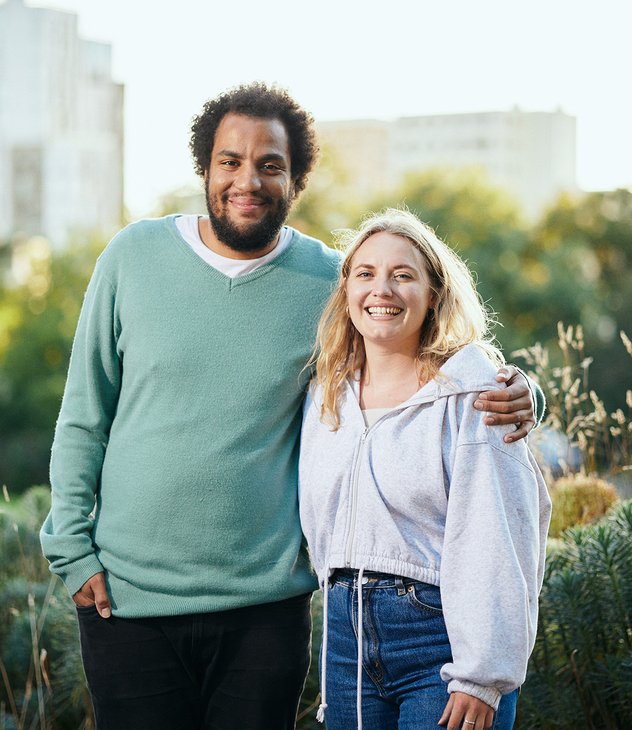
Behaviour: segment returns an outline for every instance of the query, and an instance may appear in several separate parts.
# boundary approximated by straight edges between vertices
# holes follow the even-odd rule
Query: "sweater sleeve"
[[[448,683],[448,692],[460,691],[477,697],[496,709],[501,696],[519,687],[525,679],[528,659],[533,648],[537,626],[538,596],[542,584],[546,536],[550,514],[550,502],[546,486],[533,458],[524,443],[505,445],[500,434],[497,440],[463,443],[457,447],[452,467],[441,569],[441,590],[444,613],[453,659],[442,667],[441,676]]]
[[[44,554],[50,563],[51,571],[61,577],[72,596],[93,575],[103,569],[96,554],[92,539],[93,512],[98,492],[102,467],[112,421],[116,410],[121,380],[122,363],[117,351],[116,339],[115,294],[98,263],[85,295],[74,340],[66,385],[52,447],[50,477],[52,494],[51,509],[40,531],[40,538]]]

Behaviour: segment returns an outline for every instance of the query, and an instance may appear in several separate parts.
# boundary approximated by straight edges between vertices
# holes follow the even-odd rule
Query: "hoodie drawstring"
[[[362,693],[363,651],[363,575],[365,569],[363,565],[359,570],[356,580],[356,585],[358,593],[357,652],[357,682],[356,695],[357,729],[362,730]],[[321,676],[321,701],[317,713],[316,718],[319,723],[324,722],[327,707],[326,694],[328,635],[328,598],[330,569],[327,567],[325,580],[323,586],[323,612],[322,643]]]
[[[323,624],[322,631],[322,649],[321,672],[321,702],[318,709],[316,717],[317,721],[321,723],[324,722],[325,712],[327,708],[326,695],[326,675],[327,659],[328,637],[328,604],[329,578],[330,570],[327,566],[323,588],[323,615],[322,620]]]
[[[364,565],[359,570],[357,578],[358,602],[358,616],[357,629],[358,649],[357,672],[356,704],[357,716],[357,726],[358,730],[362,730],[362,673],[363,651],[363,581]]]

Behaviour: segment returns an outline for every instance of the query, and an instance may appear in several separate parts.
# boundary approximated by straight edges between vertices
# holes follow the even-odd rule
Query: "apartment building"
[[[534,217],[563,190],[576,191],[576,119],[560,110],[549,112],[528,112],[515,108],[509,111],[403,117],[390,121],[368,120],[327,121],[318,123],[321,142],[329,147],[343,166],[348,169],[356,194],[373,194],[397,184],[407,172],[435,168],[479,167],[487,173],[491,182],[505,189],[519,202],[527,216]]]
[[[79,38],[77,14],[26,6],[22,0],[6,0],[0,7],[0,240],[16,235],[44,235],[56,247],[62,246],[73,236],[79,237],[93,231],[109,234],[120,226],[123,210],[123,85],[112,81],[110,45]]]

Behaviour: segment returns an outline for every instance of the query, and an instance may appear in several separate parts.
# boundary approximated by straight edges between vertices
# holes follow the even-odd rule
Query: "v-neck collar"
[[[230,289],[247,284],[276,269],[280,263],[284,261],[293,249],[297,241],[298,231],[290,227],[291,238],[285,250],[271,261],[250,272],[240,276],[230,277],[217,269],[198,255],[184,240],[177,227],[175,220],[179,214],[166,215],[165,223],[168,233],[176,240],[178,247],[196,263],[209,276]]]

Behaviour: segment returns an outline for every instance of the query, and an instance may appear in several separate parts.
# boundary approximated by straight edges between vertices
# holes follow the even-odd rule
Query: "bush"
[[[566,531],[549,557],[541,596],[539,629],[526,680],[521,696],[517,726],[523,730],[575,730],[582,727],[591,730],[619,730],[632,727],[632,500],[619,503],[599,523],[575,527]]]
[[[577,525],[586,524],[604,516],[618,499],[616,488],[606,481],[593,476],[571,475],[557,480],[551,485],[550,492],[552,503],[552,514],[549,535],[553,537],[559,537],[564,530]]]
[[[50,490],[46,487],[33,487],[16,500],[10,500],[6,490],[0,512],[0,730],[17,730],[29,728],[40,730],[87,730],[91,725],[90,707],[81,664],[76,616],[69,595],[59,579],[51,575],[41,552],[38,535],[40,526],[50,506]]]
[[[311,664],[300,702],[296,726],[297,730],[322,730],[324,726],[315,720],[320,700],[319,656],[322,637],[322,608],[323,596],[322,591],[318,590],[313,594],[311,607],[312,625]]]

